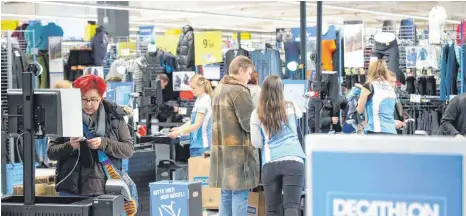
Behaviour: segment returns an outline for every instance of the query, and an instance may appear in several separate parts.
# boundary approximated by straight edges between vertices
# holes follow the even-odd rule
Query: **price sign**
[[[194,36],[195,44],[195,64],[200,65],[216,63],[223,61],[222,56],[222,42],[221,38],[222,34],[220,31],[212,31],[210,32],[199,32],[195,33],[195,38]]]
[[[421,95],[413,94],[411,94],[410,97],[410,102],[419,103],[421,102]]]

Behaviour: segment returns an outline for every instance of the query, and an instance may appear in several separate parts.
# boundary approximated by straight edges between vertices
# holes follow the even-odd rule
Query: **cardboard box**
[[[151,215],[165,215],[188,216],[202,216],[202,195],[201,184],[196,182],[182,181],[173,181],[166,180],[162,181],[154,182],[149,184],[150,190],[150,203]]]
[[[189,158],[188,162],[188,166],[189,180],[195,182],[200,182],[202,186],[202,207],[205,209],[219,209],[220,203],[220,196],[221,188],[212,188],[208,187],[209,183],[210,167],[210,158],[202,156],[200,157],[193,157]]]
[[[47,194],[46,188],[47,184],[35,184],[35,195],[38,196],[46,196]],[[22,195],[24,194],[24,190],[23,185],[15,185],[13,189],[13,194],[16,195]]]
[[[55,185],[56,184],[48,184],[50,185],[46,185],[46,196],[58,196],[58,192],[56,192]]]
[[[266,215],[265,208],[265,199],[263,191],[259,192],[249,192],[248,200],[248,204],[247,215],[250,216],[264,216]]]

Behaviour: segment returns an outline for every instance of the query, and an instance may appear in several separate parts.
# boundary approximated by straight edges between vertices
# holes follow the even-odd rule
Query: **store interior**
[[[396,75],[396,98],[400,105],[394,116],[406,124],[397,130],[398,137],[433,137],[438,135],[446,109],[455,96],[466,93],[466,30],[466,2],[432,1],[421,2],[409,1],[328,1],[321,2],[277,1],[44,1],[1,1],[1,36],[2,164],[1,169],[2,215],[28,215],[33,211],[38,214],[65,215],[78,211],[77,215],[113,215],[108,212],[127,211],[120,215],[192,215],[217,215],[220,204],[220,188],[208,188],[210,157],[190,157],[190,136],[168,137],[171,128],[178,127],[190,120],[196,100],[189,81],[195,74],[203,75],[214,89],[228,72],[230,64],[236,56],[247,56],[252,62],[258,75],[258,86],[270,75],[281,76],[286,100],[294,101],[304,113],[304,119],[299,120],[299,139],[305,150],[309,140],[305,135],[322,133],[352,135],[364,133],[353,101],[341,102],[355,85],[366,83],[370,63],[375,59],[385,59],[389,70]],[[72,208],[67,208],[74,199],[59,201],[56,177],[57,162],[48,157],[49,135],[64,135],[68,110],[61,110],[65,105],[53,109],[57,115],[42,110],[52,107],[57,101],[46,102],[48,90],[64,98],[65,93],[59,90],[63,80],[73,82],[86,75],[95,75],[104,79],[107,87],[103,98],[127,109],[125,118],[133,143],[134,152],[131,158],[123,159],[118,179],[125,179],[122,191],[126,190],[126,196],[120,193],[119,184],[111,185],[106,194],[113,197],[98,197],[95,202],[106,201],[112,204],[91,207],[82,200]],[[259,187],[249,190],[248,215],[266,216],[263,188]],[[303,190],[300,208],[302,215],[321,215],[332,206],[316,207],[320,199],[308,200],[305,195],[313,195],[311,190]],[[19,96],[28,92],[36,103],[25,106]],[[322,126],[328,116],[339,116],[339,123]],[[174,199],[181,214],[166,210],[167,205],[173,207]],[[128,199],[136,203],[133,210],[127,210]],[[319,100],[323,104],[310,108],[311,100]],[[32,112],[33,123],[25,120],[27,111]],[[457,212],[457,203],[443,208]],[[311,180],[306,179],[307,188],[315,188]],[[202,192],[202,196],[190,195],[194,191]],[[29,123],[31,131],[25,130]]]

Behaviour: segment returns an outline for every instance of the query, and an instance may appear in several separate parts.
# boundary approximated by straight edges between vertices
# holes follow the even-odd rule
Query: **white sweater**
[[[441,37],[443,36],[445,23],[447,19],[447,16],[445,8],[441,6],[436,6],[434,7],[433,7],[429,14],[429,44],[440,44],[441,42]]]

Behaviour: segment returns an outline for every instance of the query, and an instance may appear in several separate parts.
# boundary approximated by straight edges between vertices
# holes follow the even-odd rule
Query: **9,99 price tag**
[[[195,33],[195,38],[194,36],[195,44],[195,65],[202,65],[216,63],[223,61],[222,56],[222,39],[221,41],[222,33],[219,31],[213,31],[209,32],[199,32]]]

